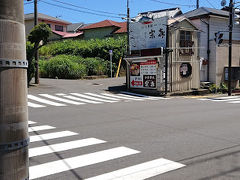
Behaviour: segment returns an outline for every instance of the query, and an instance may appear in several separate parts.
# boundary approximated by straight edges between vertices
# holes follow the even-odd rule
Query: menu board
[[[156,89],[156,84],[157,66],[157,60],[146,60],[141,62],[137,61],[133,61],[130,66],[130,87],[133,88],[141,88]]]

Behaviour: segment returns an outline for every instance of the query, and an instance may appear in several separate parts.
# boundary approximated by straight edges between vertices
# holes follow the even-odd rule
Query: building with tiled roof
[[[102,39],[102,38],[118,36],[125,35],[127,34],[127,23],[125,22],[118,22],[110,20],[105,20],[100,22],[94,23],[79,29],[80,32],[81,30],[84,34],[84,39],[93,39],[97,38]]]
[[[49,38],[49,40],[58,40],[68,38],[76,38],[81,36],[82,34],[82,32],[81,32],[75,33],[77,32],[73,30],[76,29],[80,27],[83,27],[83,23],[75,24],[73,24],[67,21],[57,18],[45,14],[39,13],[38,14],[38,22],[41,23],[45,23],[50,27],[52,31],[52,35]],[[28,14],[25,14],[25,26],[26,38],[34,26],[34,14],[32,13]],[[71,32],[67,32],[68,29]]]

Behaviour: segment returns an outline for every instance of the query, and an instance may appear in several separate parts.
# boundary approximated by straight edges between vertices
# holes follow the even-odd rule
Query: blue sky
[[[103,20],[108,19],[116,21],[122,21],[121,17],[125,16],[120,14],[126,14],[126,8],[127,0],[39,0],[38,5],[38,11],[45,14],[56,17],[74,23],[78,22],[91,23],[98,22]],[[130,13],[131,17],[136,16],[140,12],[150,11],[176,7],[180,7],[183,12],[186,12],[194,9],[193,5],[196,5],[196,0],[130,0]],[[219,9],[221,8],[220,4],[221,0],[200,0],[200,7],[214,7]],[[24,13],[32,13],[34,8],[31,1],[24,0]]]

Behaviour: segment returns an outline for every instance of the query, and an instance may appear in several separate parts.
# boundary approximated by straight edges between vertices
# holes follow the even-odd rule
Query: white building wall
[[[227,18],[215,16],[210,16],[209,20],[208,18],[203,19],[202,20],[208,23],[209,23],[210,37],[210,46],[209,73],[209,81],[214,83],[218,82],[216,80],[216,68],[217,64],[216,57],[216,44],[214,40],[216,32],[223,31],[223,39],[228,40],[229,36],[228,29],[229,19]],[[199,55],[200,59],[205,58],[203,59],[207,59],[207,55],[208,37],[208,28],[206,24],[199,19],[195,19],[191,21],[198,27],[200,31],[199,42]],[[203,81],[207,81],[207,65],[200,65],[200,80]],[[233,40],[240,40],[240,25],[234,25],[233,32]]]

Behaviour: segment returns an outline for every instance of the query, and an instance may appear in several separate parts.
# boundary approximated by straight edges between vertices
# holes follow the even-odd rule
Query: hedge
[[[109,62],[104,60],[100,58],[84,58],[80,56],[64,55],[59,55],[54,57],[49,60],[40,60],[39,65],[40,76],[43,77],[55,78],[66,79],[77,79],[81,78],[85,76],[100,75],[106,75],[110,76],[110,66]],[[117,67],[114,62],[113,65],[113,74],[117,71]]]
[[[49,43],[49,44],[41,48],[40,53],[40,55],[49,58],[54,56],[63,54],[67,55],[71,55],[80,56],[84,58],[93,57],[93,58],[98,57],[105,60],[109,60],[109,50],[113,50],[113,62],[117,64],[118,60],[119,61],[120,57],[123,57],[126,51],[126,37],[120,37],[118,38],[94,39],[90,40],[67,40]]]

